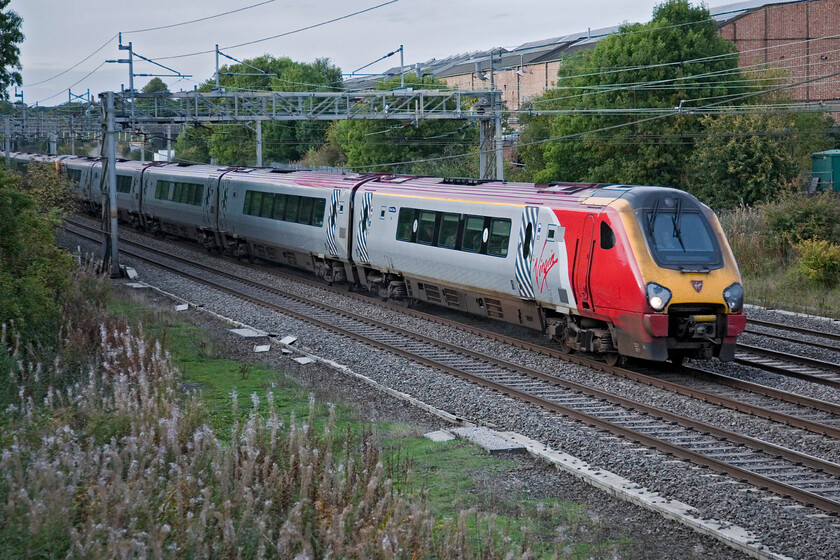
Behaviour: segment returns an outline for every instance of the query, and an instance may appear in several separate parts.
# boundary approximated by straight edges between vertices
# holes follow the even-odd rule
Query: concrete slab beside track
[[[794,560],[789,557],[774,552],[762,544],[757,536],[743,528],[723,521],[703,519],[695,515],[696,510],[689,504],[667,498],[638,485],[632,481],[610,472],[590,465],[578,458],[565,453],[561,450],[549,448],[542,443],[515,432],[498,432],[482,427],[483,433],[487,433],[487,438],[525,449],[531,455],[547,461],[584,482],[617,498],[634,504],[682,524],[698,532],[709,536],[753,558],[764,560]],[[379,391],[407,402],[425,411],[433,414],[455,425],[476,428],[476,425],[446,411],[438,409],[411,396],[382,385],[342,364],[305,352],[276,340],[277,334],[267,333],[273,340],[272,344],[290,352],[323,364],[353,377]],[[259,331],[259,329],[205,309],[200,305],[191,306],[237,327]],[[148,287],[176,301],[191,303],[178,296],[144,283]]]

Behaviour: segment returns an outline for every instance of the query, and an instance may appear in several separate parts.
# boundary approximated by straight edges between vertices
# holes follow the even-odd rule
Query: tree
[[[622,26],[618,32],[601,40],[594,49],[580,52],[563,64],[559,73],[558,87],[534,101],[532,109],[564,109],[572,112],[566,115],[524,118],[528,125],[520,140],[522,147],[519,151],[531,177],[537,181],[568,180],[653,184],[683,187],[687,183],[686,164],[692,148],[691,138],[702,130],[700,118],[690,114],[690,107],[702,105],[705,99],[737,98],[744,91],[737,66],[738,61],[734,44],[721,38],[708,10],[702,7],[692,7],[687,0],[670,0],[657,6],[649,23]],[[668,117],[650,117],[643,109],[672,109],[682,106],[686,111]],[[611,115],[607,111],[616,109],[639,110],[630,114]],[[727,77],[710,81],[709,74]],[[542,142],[548,138],[560,138],[556,141]]]
[[[11,0],[0,0],[0,99],[8,100],[8,93],[7,88],[11,85],[20,85],[22,81],[20,73],[20,51],[18,45],[25,39],[21,29],[22,19],[15,11],[5,11]]]
[[[71,256],[55,245],[54,231],[59,222],[58,215],[55,211],[44,211],[32,196],[21,188],[20,179],[0,169],[0,302],[0,324],[9,324],[12,320],[25,340],[40,339],[51,336],[60,317],[60,297],[68,285],[72,261]],[[33,185],[35,192],[49,192],[54,189]]]
[[[341,70],[326,59],[318,59],[312,63],[298,63],[286,57],[277,58],[267,55],[220,69],[220,86],[229,91],[339,91],[343,89]],[[197,130],[183,132],[175,146],[191,146],[190,161],[208,161],[211,157],[226,165],[253,165],[256,161],[256,136],[253,124],[213,125],[211,135]],[[324,144],[329,123],[320,121],[265,121],[262,125],[262,149],[264,161],[298,161],[311,149],[316,149]],[[200,87],[200,91],[210,91],[215,88],[215,80],[208,80]],[[202,148],[193,142],[206,142],[206,159],[193,159],[205,154]],[[184,152],[177,152],[179,160],[184,157]],[[263,71],[265,75],[252,75],[258,73],[256,69]]]
[[[205,126],[186,126],[175,142],[174,148],[177,159],[181,161],[202,163],[206,163],[210,161],[209,141],[213,130]]]
[[[831,142],[826,133],[831,121],[820,114],[736,114],[703,118],[703,136],[698,142],[690,161],[691,177],[688,189],[715,209],[729,209],[742,205],[748,206],[777,199],[787,188],[796,187],[803,157],[807,157],[809,164],[811,152],[828,148]]]
[[[477,176],[477,165],[473,165],[471,160],[460,157],[476,145],[477,128],[465,121],[439,120],[422,120],[415,122],[376,120],[339,121],[330,131],[329,141],[338,146],[346,156],[348,166],[357,169],[384,170],[402,172],[413,172],[415,160],[453,156],[457,156],[442,162],[458,161],[455,165],[446,165],[451,170],[459,170],[458,174]],[[419,78],[413,74],[405,75],[405,85],[416,89],[446,87],[445,83],[430,76]],[[401,82],[399,77],[379,82],[377,90],[392,90],[400,87]],[[381,164],[407,162],[400,166],[377,167]],[[435,166],[423,165],[421,172],[429,173]]]
[[[158,77],[153,77],[142,90],[142,93],[168,93],[169,91],[168,86]]]

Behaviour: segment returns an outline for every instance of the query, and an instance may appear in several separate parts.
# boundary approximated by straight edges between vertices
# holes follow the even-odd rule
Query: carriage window
[[[194,186],[195,188],[193,193],[192,204],[197,206],[202,204],[203,195],[204,191],[204,185],[196,184]]]
[[[431,211],[421,211],[419,219],[417,235],[417,242],[424,244],[432,244],[436,218],[436,213]]]
[[[81,180],[82,171],[79,169],[71,169],[67,168],[66,173],[67,171],[67,176],[70,181],[77,183],[79,183]]]
[[[247,213],[251,215],[259,215],[259,210],[262,203],[263,193],[258,191],[253,191],[251,196],[250,205],[248,206]]]
[[[399,214],[397,228],[396,239],[404,241],[412,241],[413,225],[415,218],[415,210],[410,208],[401,208]]]
[[[262,200],[259,212],[259,216],[268,218],[272,217],[272,213],[274,200],[274,195],[269,193],[263,193]]]
[[[132,176],[128,175],[117,175],[117,192],[124,193],[131,193]]]
[[[288,195],[286,203],[286,209],[284,217],[284,221],[295,222],[297,218],[298,213],[298,209],[300,196],[294,195]]]
[[[280,221],[295,222],[305,225],[323,226],[324,216],[326,205],[326,200],[322,198],[304,197],[296,195],[288,195],[281,193],[276,194],[267,192],[246,190],[243,207],[243,214],[262,217]],[[195,185],[198,190],[198,196],[203,196],[203,185]]]
[[[492,218],[491,222],[487,254],[498,256],[507,256],[511,227],[511,223],[510,219]]]
[[[286,195],[282,194],[274,194],[274,203],[272,215],[271,217],[276,220],[283,220],[284,215],[285,211],[286,201]]]
[[[484,221],[484,217],[472,216],[466,218],[462,242],[462,250],[469,252],[480,252],[483,243]]]
[[[315,199],[314,200],[313,214],[312,225],[319,227],[323,226],[326,204],[326,200],[321,198]]]
[[[602,221],[600,227],[600,245],[601,249],[607,250],[612,249],[615,245],[616,241],[614,233],[612,229],[606,221]]]
[[[309,197],[301,197],[300,201],[299,212],[297,218],[297,222],[303,224],[307,225],[311,223],[311,218],[313,203],[313,199]]]
[[[456,245],[460,216],[459,214],[442,214],[441,219],[437,245],[443,247],[454,249]]]
[[[168,200],[169,196],[169,186],[170,186],[168,181],[158,180],[156,184],[155,197],[157,199],[164,200]]]

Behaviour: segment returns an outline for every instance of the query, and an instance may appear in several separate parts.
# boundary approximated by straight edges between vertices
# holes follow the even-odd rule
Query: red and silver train
[[[603,354],[611,364],[625,357],[680,363],[686,358],[733,360],[737,335],[745,328],[742,285],[738,267],[715,214],[694,197],[680,190],[660,187],[570,183],[536,184],[378,174],[337,174],[267,169],[121,161],[116,165],[119,218],[143,229],[192,239],[210,249],[302,268],[332,283],[349,283],[392,300],[423,301],[542,331],[565,349]],[[61,156],[60,165],[88,207],[99,208],[105,195],[101,191],[102,162],[98,159]],[[13,154],[12,159],[21,163],[35,158],[29,154]]]

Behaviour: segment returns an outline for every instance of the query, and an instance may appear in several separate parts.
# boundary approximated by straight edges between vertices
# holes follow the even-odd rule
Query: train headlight
[[[723,291],[723,296],[724,300],[731,312],[736,312],[740,311],[743,304],[743,286],[739,283],[734,283]]]
[[[670,290],[656,283],[652,282],[646,285],[646,292],[648,303],[652,309],[658,312],[663,311],[670,301],[672,295]]]

